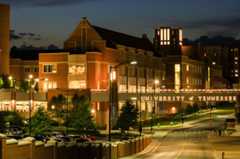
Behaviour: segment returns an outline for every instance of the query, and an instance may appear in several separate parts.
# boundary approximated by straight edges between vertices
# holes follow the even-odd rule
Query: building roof
[[[31,50],[27,49],[26,50],[24,49],[11,49],[10,56],[11,59],[15,59],[28,60],[38,60],[38,55],[40,50],[32,49]]]
[[[69,50],[63,49],[47,50],[49,49],[25,49],[13,48],[15,49],[11,49],[10,56],[11,59],[16,59],[27,60],[25,61],[30,60],[28,61],[33,60],[39,60],[39,54],[42,53],[58,53],[67,52],[71,54],[82,54],[86,53],[82,51],[77,49],[74,50],[74,49]]]
[[[126,46],[135,48],[140,49],[151,51],[154,51],[153,46],[149,39],[143,37],[143,38],[136,37],[122,33],[110,30],[96,26],[92,26],[96,31],[103,39],[107,41],[107,46],[109,47],[116,48],[117,43],[118,44]]]

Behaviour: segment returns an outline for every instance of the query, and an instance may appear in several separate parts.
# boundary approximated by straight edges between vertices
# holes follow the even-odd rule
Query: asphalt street
[[[152,143],[143,151],[140,153],[134,156],[123,158],[126,159],[179,159],[215,159],[215,156],[213,147],[207,142],[208,131],[198,130],[184,129],[186,130],[176,130],[169,133],[164,137],[158,137],[157,132]]]
[[[220,129],[224,128],[224,119],[218,118],[212,119],[206,118],[184,123],[181,127],[176,128],[167,130],[167,129],[159,129],[155,128],[152,143],[143,151],[135,155],[122,158],[123,159],[222,159],[222,155],[224,152],[224,159],[239,159],[240,153],[239,151],[240,147],[240,137],[232,137],[227,135],[226,132],[219,132],[219,128]]]
[[[213,122],[209,120],[206,120],[202,122],[198,122],[186,125],[180,128],[173,130],[168,133],[163,137],[160,130],[155,129],[155,133],[153,137],[153,141],[145,150],[140,153],[133,156],[126,157],[122,159],[181,159],[217,159],[216,152],[212,145],[208,140],[209,133],[213,133],[208,129],[212,128],[221,127],[222,123],[221,121],[215,121]]]

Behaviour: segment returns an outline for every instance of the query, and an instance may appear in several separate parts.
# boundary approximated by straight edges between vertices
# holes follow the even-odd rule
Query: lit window
[[[170,29],[167,29],[167,40],[170,40]]]
[[[163,41],[163,29],[160,29],[161,34],[160,37],[161,35],[160,41]],[[162,45],[162,44],[161,43],[161,45]]]
[[[238,57],[234,57],[235,60],[238,60]]]
[[[46,65],[44,65],[44,72],[49,73],[56,73],[56,69],[55,69],[54,65],[48,64]]]
[[[167,40],[167,29],[164,29],[164,40]]]
[[[186,65],[186,71],[189,71],[189,65]]]
[[[189,84],[189,79],[190,78],[186,77],[186,84]]]
[[[127,92],[127,86],[123,84],[120,84],[119,86],[119,90],[117,91],[122,92]]]
[[[180,45],[182,45],[183,38],[183,34],[182,29],[179,29],[179,37]]]
[[[213,60],[212,65],[216,65],[216,62],[214,61]]]
[[[235,77],[239,77],[239,75],[237,74],[235,74]]]
[[[51,89],[56,89],[57,87],[57,82],[55,81],[47,81],[49,82],[44,82],[44,89],[43,87],[44,90]]]
[[[175,72],[180,72],[180,64],[175,64]]]
[[[180,77],[181,65],[179,64],[175,64],[175,89],[178,90],[180,89],[180,79],[181,81]]]
[[[236,65],[238,65],[238,62],[236,61],[233,63]]]
[[[69,73],[72,74],[81,74],[85,72],[85,66],[83,65],[74,65],[70,67],[69,68]]]
[[[72,89],[85,89],[86,87],[86,81],[84,80],[72,80],[74,81],[70,81],[69,84],[69,88]]]

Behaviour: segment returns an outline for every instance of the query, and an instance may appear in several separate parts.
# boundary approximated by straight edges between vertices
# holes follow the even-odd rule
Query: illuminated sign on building
[[[156,96],[148,95],[146,96],[141,96],[141,100],[144,101],[152,101],[154,97],[155,99],[155,101],[169,102],[173,102],[190,101],[198,101],[202,102],[206,101],[210,102],[221,101],[236,101],[236,96],[228,95],[230,96],[220,96],[222,95],[216,96],[209,96],[205,95],[201,96],[184,96],[178,95],[174,96],[170,95]]]

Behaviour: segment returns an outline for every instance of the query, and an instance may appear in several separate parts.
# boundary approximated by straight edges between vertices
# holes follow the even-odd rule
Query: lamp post
[[[67,89],[67,110],[66,119],[67,123],[69,120],[69,98],[70,92],[69,94],[69,89]],[[66,124],[66,134],[68,137],[68,132],[69,132],[68,128],[68,124]]]
[[[9,76],[8,79],[10,81],[11,95],[11,105],[13,108],[15,112],[16,110],[16,102],[15,104],[16,100],[16,80],[11,76]]]
[[[153,119],[155,114],[156,108],[156,103],[155,99],[156,93],[156,87],[159,83],[159,80],[155,79],[154,82],[154,86],[153,84],[154,88],[153,86],[154,90],[153,95],[153,103],[152,112],[151,116],[152,114],[151,121],[151,133],[153,129]]]
[[[49,82],[48,78],[38,79],[40,78],[35,78],[35,83],[36,81],[35,86],[37,83],[39,88],[39,83],[40,81],[44,81],[43,87],[44,88],[40,90],[46,93],[46,100],[48,97],[48,90],[49,84],[48,80]],[[45,89],[45,87],[46,87],[46,88]]]
[[[32,90],[34,86],[32,83],[33,77],[33,76],[31,73],[28,77],[30,89],[29,92],[30,97],[29,108],[29,136],[31,136],[31,122],[32,108],[33,96],[33,92],[32,91],[34,90]]]
[[[138,109],[138,104],[139,98],[138,95],[139,97],[138,90],[138,84],[139,86],[138,79],[138,71],[136,66],[135,70],[136,82],[136,106]],[[141,111],[142,111],[141,105],[141,101],[140,99],[139,112],[139,133],[141,137],[142,131],[142,115]]]
[[[129,61],[131,62],[127,62],[121,63],[119,64],[114,66],[110,66],[110,70],[109,87],[109,115],[108,113],[109,117],[108,124],[109,125],[108,132],[108,139],[110,146],[109,154],[109,158],[111,158],[111,137],[112,121],[112,109],[114,105],[114,99],[115,99],[114,97],[113,82],[116,82],[117,78],[117,74],[116,71],[118,68],[119,67],[125,64],[136,65],[137,63],[137,61]]]

